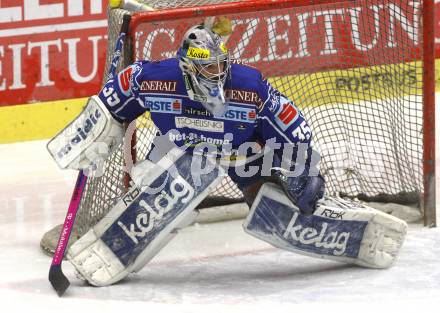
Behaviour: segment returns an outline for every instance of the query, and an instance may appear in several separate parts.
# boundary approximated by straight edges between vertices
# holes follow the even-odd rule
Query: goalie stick
[[[81,170],[78,175],[76,183],[69,206],[68,210],[62,229],[49,271],[49,281],[59,296],[62,296],[71,283],[69,281],[62,271],[61,265],[71,232],[78,209],[84,187],[88,177]]]
[[[82,170],[80,170],[77,179],[68,210],[63,226],[52,261],[49,272],[49,281],[57,293],[61,297],[65,292],[70,284],[69,280],[64,274],[61,267],[65,251],[66,250],[76,216],[78,211],[81,198],[83,192],[87,181],[87,177]],[[123,43],[127,34],[131,17],[129,14],[124,15],[119,37],[116,44],[111,65],[109,70],[108,79],[112,78],[116,75],[116,70],[121,54]]]

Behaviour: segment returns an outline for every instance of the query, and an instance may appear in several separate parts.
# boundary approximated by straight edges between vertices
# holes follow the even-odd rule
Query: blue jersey
[[[190,99],[186,91],[184,79],[181,70],[178,65],[178,60],[174,58],[156,62],[144,61],[136,62],[119,73],[115,78],[108,81],[98,95],[115,118],[120,122],[125,121],[129,122],[135,119],[146,111],[150,111],[152,120],[162,135],[169,134],[169,139],[175,142],[176,146],[194,146],[201,142],[206,142],[214,145],[221,146],[226,144],[231,145],[233,150],[239,148],[243,143],[256,142],[263,146],[269,139],[281,144],[290,143],[305,143],[310,144],[312,133],[304,117],[293,101],[275,89],[265,80],[257,69],[239,64],[232,64],[229,77],[224,84],[225,94],[229,102],[227,112],[220,117],[214,117],[201,103]]]

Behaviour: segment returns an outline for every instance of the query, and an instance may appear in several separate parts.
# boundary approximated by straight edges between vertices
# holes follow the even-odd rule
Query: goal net
[[[274,87],[295,101],[306,117],[314,133],[314,143],[322,158],[319,168],[326,180],[326,194],[360,198],[362,200],[413,204],[420,214],[424,214],[420,203],[424,190],[424,138],[426,143],[424,120],[426,74],[423,70],[422,61],[426,45],[423,39],[422,23],[424,16],[423,1],[385,0],[332,1],[322,0],[243,1],[239,3],[224,3],[232,1],[145,1],[159,11],[135,14],[119,9],[109,10],[108,66],[124,14],[133,14],[130,29],[130,39],[124,49],[120,70],[135,60],[158,60],[175,56],[183,34],[190,27],[211,18],[225,17],[231,20],[233,32],[225,40],[232,57],[259,69]],[[147,113],[138,119],[131,150],[121,146],[106,163],[103,176],[89,177],[75,225],[75,234],[79,237],[102,218],[128,187],[123,160],[132,154],[136,160],[142,160],[148,151],[156,130]],[[220,187],[212,193],[203,206],[240,202],[243,196],[230,179],[226,178]],[[51,250],[46,242],[43,249]]]

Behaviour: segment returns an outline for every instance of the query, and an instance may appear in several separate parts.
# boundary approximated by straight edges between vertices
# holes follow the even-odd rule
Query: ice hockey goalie
[[[325,197],[325,182],[319,171],[319,155],[312,147],[312,131],[296,103],[271,86],[258,70],[230,59],[227,47],[214,28],[206,25],[197,25],[187,30],[176,57],[159,61],[138,61],[121,71],[115,78],[108,81],[83,114],[81,125],[91,118],[87,139],[75,141],[68,149],[54,149],[53,157],[64,167],[85,168],[97,163],[95,159],[106,157],[107,153],[96,153],[91,142],[97,140],[112,146],[121,140],[120,123],[133,121],[146,111],[150,112],[152,120],[158,129],[157,139],[146,160],[135,165],[132,176],[136,184],[110,211],[108,215],[69,249],[67,257],[86,280],[94,285],[101,286],[112,284],[139,270],[176,234],[177,230],[191,223],[197,213],[195,208],[227,173],[242,191],[251,209],[244,225],[245,232],[280,248],[321,258],[326,258],[373,268],[387,268],[395,261],[407,230],[405,222],[370,208],[337,198]]]

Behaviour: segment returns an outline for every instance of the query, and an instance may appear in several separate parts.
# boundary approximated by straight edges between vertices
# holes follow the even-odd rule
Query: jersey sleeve
[[[257,135],[264,143],[273,138],[282,145],[286,144],[294,144],[305,143],[310,145],[312,138],[312,132],[304,116],[293,101],[271,86],[267,80],[263,80],[260,75],[259,86],[259,96],[263,103],[259,109],[258,113],[257,126],[256,131]]]
[[[139,98],[136,77],[143,75],[144,70],[140,62],[137,62],[120,71],[117,76],[107,81],[103,88],[101,90],[98,95],[115,119],[121,122],[131,122],[149,109]]]

